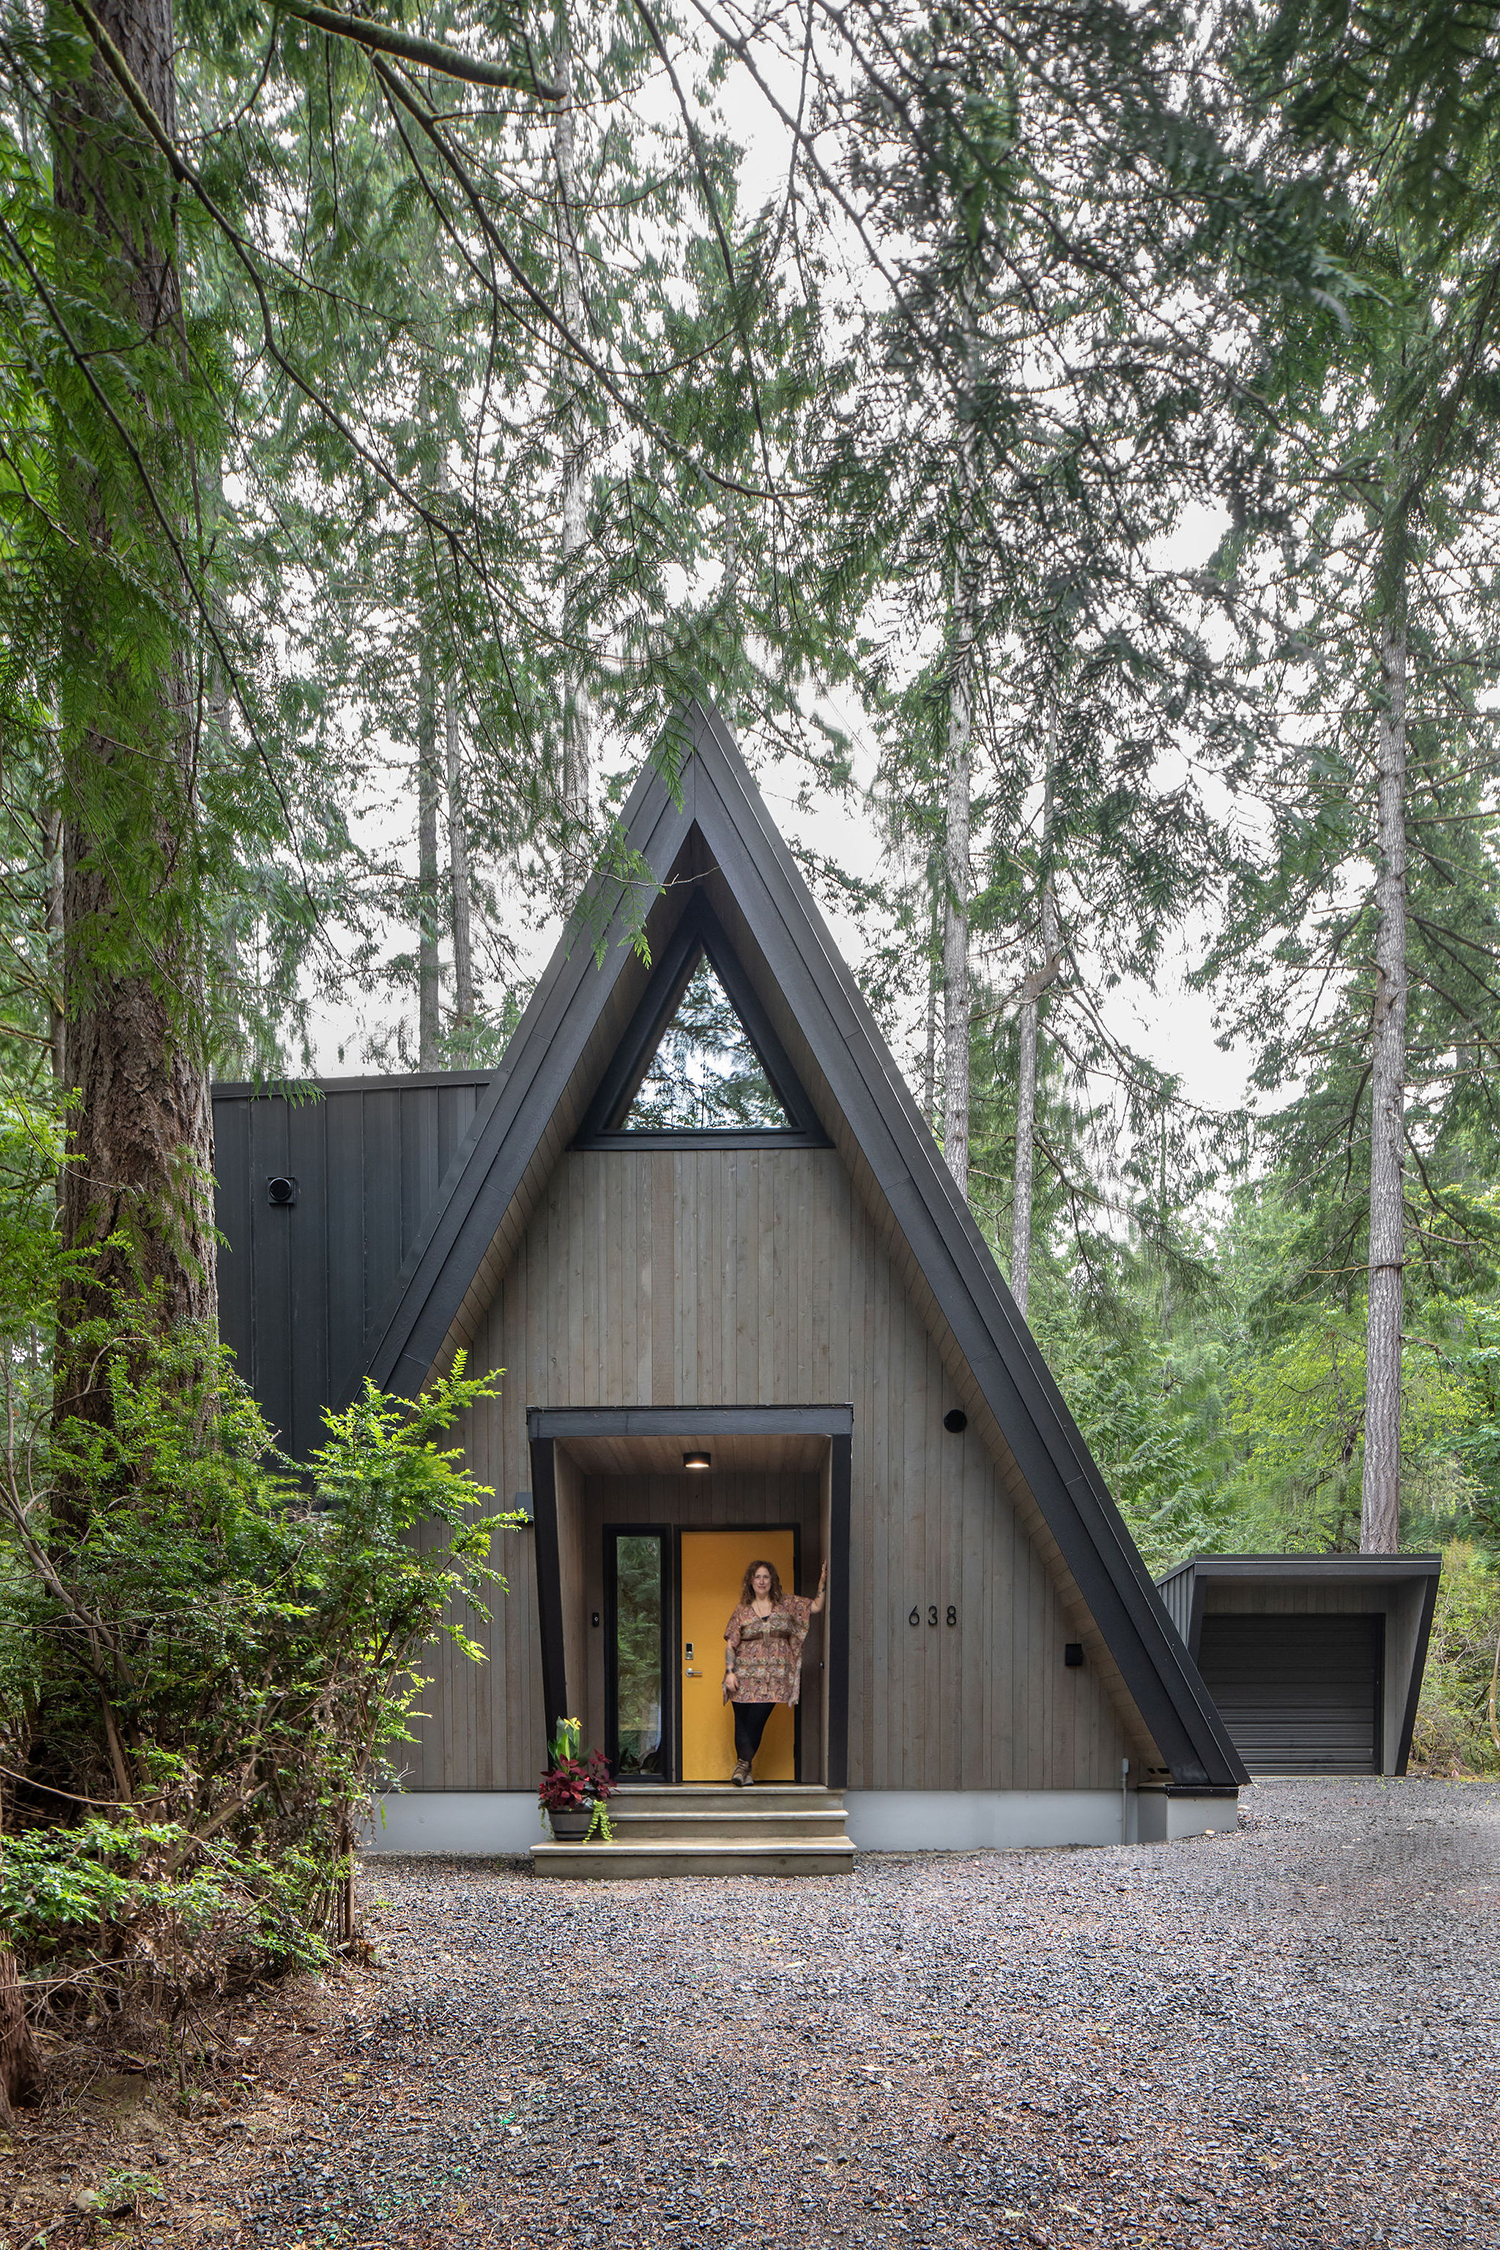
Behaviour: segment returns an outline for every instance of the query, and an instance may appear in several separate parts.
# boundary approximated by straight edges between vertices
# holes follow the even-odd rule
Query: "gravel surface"
[[[229,2136],[203,2183],[142,2223],[137,2242],[254,2245],[678,2245],[727,2250],[742,2244],[1075,2245],[1500,2245],[1500,1785],[1415,1781],[1266,1784],[1245,1792],[1239,1829],[1211,1839],[1133,1849],[865,1858],[840,1878],[543,1884],[512,1863],[374,1860],[366,1875],[385,1970],[339,1998],[314,2081]]]

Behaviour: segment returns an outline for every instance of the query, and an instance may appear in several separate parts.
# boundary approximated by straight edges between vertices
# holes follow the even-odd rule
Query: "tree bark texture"
[[[50,1047],[53,1076],[60,1089],[68,1084],[65,999],[64,994],[64,874],[63,819],[60,805],[54,802],[43,807],[41,825],[45,866],[45,915]]]
[[[9,2124],[13,2106],[29,2104],[40,2095],[42,2071],[40,2052],[25,2017],[23,1996],[17,1978],[13,1954],[8,1947],[0,1946],[0,2124]]]
[[[965,339],[965,388],[967,403],[958,429],[953,566],[949,646],[946,776],[947,785],[944,902],[944,1152],[952,1177],[967,1201],[970,1127],[970,937],[973,660],[976,633],[973,528],[976,425],[973,416],[977,331],[970,282],[966,281],[963,311]]]
[[[1043,818],[1041,878],[1039,888],[1040,959],[1022,983],[1019,1013],[1011,1272],[1010,1289],[1023,1318],[1028,1312],[1034,1201],[1035,1134],[1042,997],[1061,971],[1061,938],[1050,852],[1053,793],[1053,760],[1049,749]]]
[[[161,583],[171,585],[175,566],[157,511],[123,460],[112,478],[97,471],[59,437],[60,504],[80,535],[81,567],[65,632],[70,702],[63,708],[63,937],[67,1075],[79,1095],[62,1189],[62,1230],[67,1247],[96,1251],[91,1280],[74,1280],[64,1294],[58,1373],[59,1409],[109,1423],[107,1375],[66,1346],[71,1320],[106,1306],[108,1288],[158,1287],[166,1321],[212,1324],[216,1304],[212,1188],[213,1140],[203,1023],[200,934],[194,869],[197,753],[186,651],[166,633],[144,643],[118,622],[130,564],[115,570],[114,551],[155,552]],[[55,191],[64,257],[78,297],[93,289],[113,320],[127,319],[140,338],[137,373],[170,377],[185,370],[175,237],[156,155],[123,108],[118,89],[96,56],[90,74],[57,89],[52,116]],[[167,130],[176,127],[171,0],[102,0],[98,13]],[[166,418],[172,382],[143,383],[143,450],[159,507],[189,549],[191,435]]]
[[[14,1957],[10,1947],[0,1943],[0,2125],[9,2124],[13,2105],[32,2103],[41,2092],[43,2072],[41,2055],[25,2015],[23,1995],[18,1982]],[[4,1849],[3,1832],[0,1832],[0,1855]]]
[[[426,637],[419,661],[417,743],[418,843],[418,1058],[421,1071],[434,1071],[439,1067],[440,1041],[439,882],[437,835],[438,824],[439,782],[436,730],[436,686],[428,643]]]
[[[968,1195],[970,1083],[970,994],[969,959],[971,760],[972,713],[969,672],[973,630],[963,593],[956,598],[954,661],[949,690],[946,845],[944,901],[944,1155],[962,1196]]]
[[[930,1130],[936,1129],[936,1052],[941,980],[938,946],[942,927],[943,887],[939,862],[935,855],[929,858],[928,875],[931,903],[931,924],[929,932],[923,1089],[923,1113]]]
[[[1402,1333],[1404,1289],[1404,1110],[1408,976],[1406,914],[1407,635],[1403,584],[1389,591],[1380,625],[1379,654],[1382,699],[1377,738],[1378,762],[1375,992],[1372,1016],[1369,1241],[1365,1439],[1362,1494],[1361,1551],[1395,1554],[1399,1543]]]
[[[454,683],[448,682],[445,697],[445,772],[447,803],[451,916],[453,943],[454,999],[454,1028],[461,1032],[471,1026],[476,1008],[472,962],[472,891],[465,812],[461,732]]]
[[[565,665],[563,707],[562,808],[569,826],[586,827],[590,814],[592,714],[580,580],[581,558],[586,544],[591,430],[586,401],[577,374],[564,355],[561,368],[567,389],[564,417],[561,544],[563,661]],[[577,231],[576,134],[569,0],[557,0],[554,76],[561,93],[554,130],[556,228],[562,320],[568,337],[582,334],[584,306]]]

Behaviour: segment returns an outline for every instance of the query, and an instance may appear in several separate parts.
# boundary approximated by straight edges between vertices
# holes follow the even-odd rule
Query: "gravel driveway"
[[[240,2243],[676,2245],[734,2250],[756,2243],[1145,2245],[1500,2245],[1500,1785],[1368,1781],[1266,1784],[1246,1792],[1237,1832],[1148,1848],[864,1859],[844,1878],[542,1885],[512,1864],[376,1860],[367,1874],[387,1969],[349,2024],[322,2121],[245,2170],[221,2214]]]

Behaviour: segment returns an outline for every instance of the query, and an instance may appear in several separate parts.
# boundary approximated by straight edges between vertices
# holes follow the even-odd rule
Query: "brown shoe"
[[[741,1758],[736,1764],[731,1778],[733,1785],[744,1786],[751,1778],[750,1762]]]

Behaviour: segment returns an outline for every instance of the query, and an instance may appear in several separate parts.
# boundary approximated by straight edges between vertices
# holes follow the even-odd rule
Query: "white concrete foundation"
[[[547,1835],[534,1792],[469,1791],[461,1792],[418,1791],[387,1795],[378,1802],[376,1824],[362,1846],[367,1853],[452,1854],[484,1856],[523,1855]]]
[[[1132,1840],[1143,1842],[1174,1841],[1207,1833],[1221,1834],[1238,1828],[1238,1797],[1234,1796],[1195,1796],[1173,1792],[1143,1790],[1134,1801],[1136,1833]]]
[[[1122,1840],[1122,1797],[1120,1791],[1017,1790],[1012,1791],[852,1790],[846,1793],[848,1831],[859,1849],[877,1851],[963,1850],[1120,1844]]]
[[[846,1793],[847,1831],[858,1849],[868,1851],[1011,1849],[1174,1841],[1211,1830],[1222,1833],[1238,1826],[1235,1798],[1169,1795],[1159,1790],[1121,1791],[989,1791],[851,1790]],[[475,1792],[394,1793],[381,1800],[382,1815],[363,1847],[369,1853],[504,1855],[527,1854],[545,1833],[531,1792]]]

